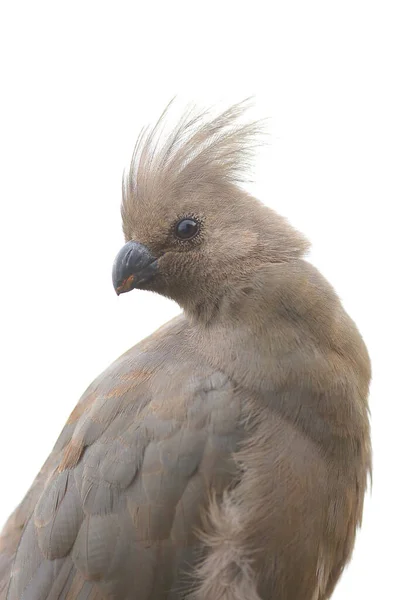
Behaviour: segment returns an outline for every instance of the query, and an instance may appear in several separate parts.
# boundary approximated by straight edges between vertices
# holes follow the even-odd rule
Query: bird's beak
[[[146,282],[150,280],[154,275],[157,269],[157,260],[144,245],[134,241],[128,241],[121,249],[114,260],[112,275],[113,285],[117,295],[128,292]]]

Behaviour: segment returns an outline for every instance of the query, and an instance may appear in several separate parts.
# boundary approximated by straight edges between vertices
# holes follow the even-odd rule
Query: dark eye
[[[197,234],[199,230],[199,226],[198,222],[193,219],[186,218],[178,222],[175,228],[175,233],[176,237],[183,240],[187,240],[193,238]]]

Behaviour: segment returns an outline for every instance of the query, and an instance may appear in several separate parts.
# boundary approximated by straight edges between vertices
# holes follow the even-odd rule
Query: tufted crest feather
[[[128,175],[123,177],[123,191],[122,214],[126,211],[128,202],[139,201],[153,196],[161,190],[177,191],[193,184],[207,183],[215,185],[236,184],[245,181],[254,151],[261,143],[264,130],[264,121],[245,123],[239,121],[251,104],[248,99],[232,106],[216,116],[211,117],[209,109],[200,111],[193,106],[189,106],[171,133],[166,133],[167,121],[173,101],[169,103],[155,126],[144,128],[139,136],[134,150]]]

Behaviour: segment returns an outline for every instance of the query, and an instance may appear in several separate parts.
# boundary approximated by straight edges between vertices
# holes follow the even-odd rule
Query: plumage
[[[53,450],[26,497],[8,521],[0,539],[0,600],[179,600],[327,600],[351,555],[371,465],[367,396],[370,377],[369,355],[355,325],[344,311],[332,287],[304,257],[309,242],[280,216],[252,197],[239,185],[258,140],[259,123],[240,124],[246,104],[239,104],[213,118],[189,109],[170,135],[163,130],[168,110],[153,129],[142,132],[123,186],[122,217],[126,244],[116,259],[112,276],[118,294],[136,287],[157,292],[178,301],[184,312],[120,357],[90,385],[74,409]],[[178,222],[190,220],[189,238],[179,238]]]

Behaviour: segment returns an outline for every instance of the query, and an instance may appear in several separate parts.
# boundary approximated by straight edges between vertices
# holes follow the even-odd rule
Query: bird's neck
[[[301,260],[294,264],[268,266],[264,271],[241,287],[226,289],[224,296],[218,298],[213,307],[203,303],[196,313],[188,314],[193,325],[192,336],[198,350],[215,367],[229,375],[236,384],[266,402],[270,408],[303,429],[306,434],[325,447],[343,448],[337,442],[337,436],[351,444],[365,429],[367,420],[366,403],[370,373],[369,358],[364,344],[354,324],[345,312],[331,287],[313,266]]]

